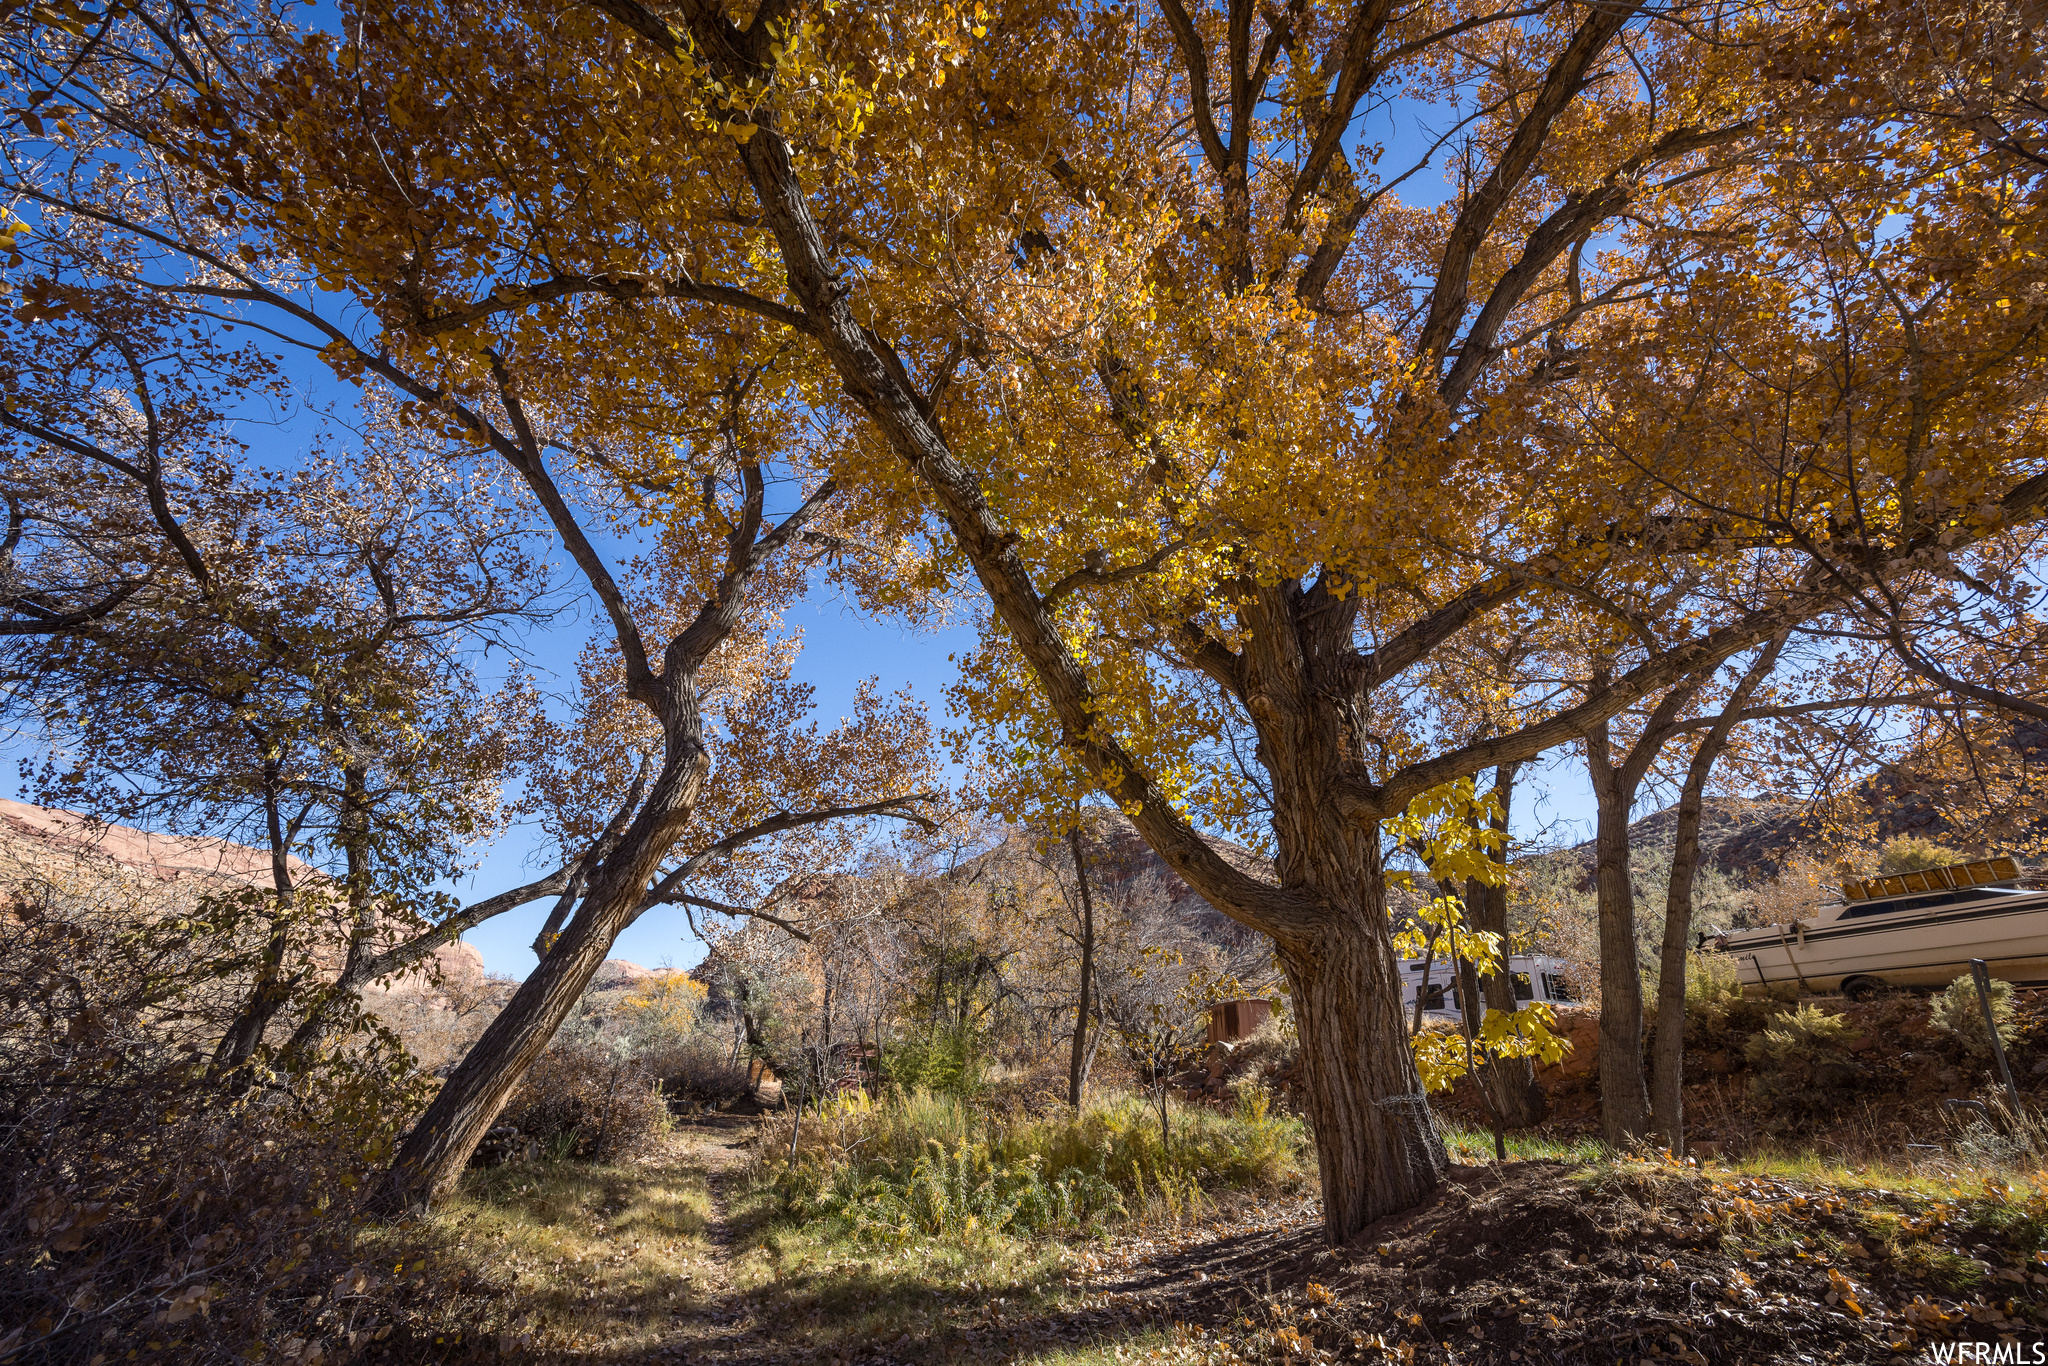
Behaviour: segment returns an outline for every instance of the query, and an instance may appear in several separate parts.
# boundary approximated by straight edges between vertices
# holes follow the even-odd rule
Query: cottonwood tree
[[[233,209],[217,212],[203,182],[134,134],[136,112],[201,67],[228,74],[194,28],[180,31],[150,77],[128,64],[146,44],[64,51],[69,34],[33,28],[11,56],[48,59],[102,103],[87,135],[40,160],[15,159],[9,189],[38,219],[27,252],[32,309],[124,299],[258,329],[268,344],[317,352],[341,375],[386,393],[414,439],[466,459],[487,460],[521,488],[597,610],[622,705],[652,720],[654,743],[644,774],[577,862],[513,893],[517,902],[574,891],[546,954],[454,1071],[401,1149],[381,1200],[390,1210],[415,1206],[451,1185],[480,1136],[578,997],[623,927],[741,847],[827,822],[904,815],[933,796],[922,728],[903,719],[900,705],[871,695],[856,722],[827,737],[806,735],[801,696],[769,687],[726,709],[735,681],[774,674],[781,613],[812,584],[834,583],[861,601],[923,602],[918,565],[884,504],[832,478],[822,459],[836,439],[805,402],[795,371],[727,325],[700,328],[684,348],[665,337],[666,374],[628,374],[589,359],[518,370],[496,349],[396,352],[359,335],[345,309],[325,313],[301,262],[251,238]],[[660,523],[645,563],[615,569],[597,547],[596,529],[615,521]],[[740,799],[729,813],[699,808],[722,793]],[[452,935],[465,918],[451,915],[434,932]]]
[[[1788,637],[1782,633],[1764,644],[1735,678],[1694,744],[1680,783],[1658,963],[1656,1023],[1648,1098],[1652,1128],[1674,1154],[1685,1152],[1682,1091],[1687,977],[1694,911],[1693,896],[1700,856],[1700,826],[1707,783],[1735,736],[1750,707],[1779,664]],[[1641,1050],[1639,1043],[1633,1055],[1640,1067]],[[1635,1093],[1632,1087],[1625,1095],[1631,1104]],[[1603,1120],[1607,1106],[1603,1090]]]
[[[849,424],[831,472],[893,512],[929,510],[947,569],[971,570],[992,610],[965,692],[991,726],[1074,760],[1205,900],[1274,940],[1292,983],[1331,1239],[1429,1194],[1445,1161],[1402,1040],[1381,876],[1381,823],[1444,779],[1530,758],[1811,616],[1846,584],[1787,572],[1785,595],[1721,618],[1678,602],[1652,655],[1538,723],[1391,762],[1373,744],[1375,696],[1477,619],[1516,602],[1537,606],[1672,562],[1794,552],[1767,523],[1807,527],[1841,500],[1839,460],[1760,485],[1740,442],[1681,444],[1664,420],[1694,395],[1679,323],[1745,291],[1750,332],[1820,347],[1802,278],[1766,269],[1780,238],[1752,228],[1758,196],[1801,191],[1758,170],[1853,115],[1819,107],[1782,120],[1790,85],[1759,60],[1804,32],[1801,9],[1609,6],[1164,5],[1156,12],[1026,3],[980,7],[645,6],[618,0],[571,8],[377,2],[346,9],[340,35],[269,31],[267,62],[122,117],[377,317],[388,352],[444,366],[422,394],[465,425],[592,368],[614,377],[588,401],[608,412],[697,354],[709,318],[757,365],[771,357]],[[1955,443],[1929,457],[1984,498],[1951,522],[1875,517],[1857,571],[1866,575],[2037,514],[2035,472],[2007,448]],[[1234,868],[1196,827],[1234,828],[1253,804],[1241,774],[1210,761],[1227,716],[1255,735],[1276,858],[1271,882]],[[1441,132],[1405,169],[1356,138],[1361,119],[1397,101]],[[1922,471],[1881,465],[1853,474],[1868,509],[1923,486]],[[1445,171],[1454,191],[1442,206],[1403,204],[1394,186]],[[2021,374],[2025,359],[1988,337],[1972,354]],[[1907,232],[1896,250],[1931,256],[1927,238]],[[1819,428],[1817,449],[1834,454],[1845,429]]]
[[[337,450],[265,466],[236,438],[229,405],[250,402],[275,375],[268,358],[136,301],[50,296],[31,317],[0,320],[0,363],[8,372],[0,420],[11,456],[1,479],[15,518],[11,570],[17,590],[5,653],[10,705],[49,742],[41,764],[23,767],[38,800],[152,828],[236,839],[268,852],[269,891],[250,916],[263,943],[245,1003],[216,1047],[215,1068],[231,1073],[249,1062],[286,1000],[320,998],[318,978],[345,956],[335,1001],[362,984],[350,976],[366,949],[443,918],[431,890],[512,815],[501,793],[528,758],[535,698],[521,677],[487,688],[473,666],[480,649],[545,611],[546,575],[527,528],[495,484],[459,467],[425,463],[385,431]],[[91,611],[59,610],[82,583],[121,583]]]
[[[1928,705],[1941,697],[1894,666],[1872,670],[1828,654],[1829,639],[1813,624],[1772,637],[1754,651],[1719,670],[1700,675],[1592,729],[1580,744],[1596,803],[1594,885],[1599,940],[1602,1121],[1609,1141],[1619,1143],[1654,1132],[1676,1150],[1683,1148],[1680,1085],[1685,994],[1706,787],[1743,728],[1766,722],[1858,727],[1873,714]],[[1642,1061],[1644,932],[1637,915],[1638,870],[1631,825],[1644,791],[1675,794],[1670,865],[1663,878],[1664,915],[1648,942],[1655,945],[1657,1025],[1652,1071],[1646,1076]],[[1759,753],[1737,753],[1747,774],[1784,773],[1784,760],[1765,757],[1774,747],[1759,739]],[[1592,669],[1608,667],[1612,642],[1592,653]]]

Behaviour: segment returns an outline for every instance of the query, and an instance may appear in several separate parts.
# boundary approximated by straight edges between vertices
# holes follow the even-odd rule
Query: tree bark
[[[1082,1103],[1091,1054],[1087,1047],[1090,1006],[1090,991],[1094,968],[1095,930],[1094,909],[1082,839],[1078,826],[1069,829],[1069,839],[1076,872],[1081,910],[1080,958],[1078,1001],[1071,1049],[1069,1103],[1078,1112]]]
[[[271,759],[265,767],[265,804],[273,889],[268,915],[268,930],[249,995],[218,1043],[209,1070],[214,1078],[233,1077],[237,1090],[248,1085],[245,1070],[273,1019],[283,1007],[292,985],[284,979],[284,964],[290,942],[290,922],[296,910],[298,894],[291,875],[289,850],[293,834],[283,816],[278,803],[278,763]]]
[[[1421,1203],[1436,1192],[1449,1162],[1402,1028],[1396,967],[1385,931],[1381,896],[1371,894],[1350,917],[1333,918],[1321,935],[1310,941],[1277,940],[1278,956],[1290,982],[1305,1106],[1316,1140],[1327,1239],[1336,1245],[1346,1241],[1376,1219]]]
[[[1601,992],[1598,1074],[1601,1091],[1603,1134],[1608,1144],[1619,1147],[1647,1132],[1650,1119],[1643,1063],[1643,992],[1638,957],[1628,824],[1635,788],[1623,770],[1610,763],[1609,726],[1602,721],[1586,737],[1590,776],[1597,804],[1596,863]]]
[[[1660,956],[1660,972],[1650,1091],[1653,1127],[1673,1153],[1682,1155],[1685,1147],[1682,1090],[1688,940],[1693,913],[1693,895],[1699,858],[1699,836],[1705,783],[1738,724],[1737,718],[1775,666],[1788,637],[1781,633],[1769,642],[1741,677],[1689,763],[1678,807]]]
[[[1709,752],[1704,741],[1688,772],[1678,808],[1662,938],[1651,1082],[1652,1123],[1655,1131],[1674,1155],[1684,1153],[1682,1081],[1687,941],[1692,914],[1704,780],[1713,759],[1699,760]]]

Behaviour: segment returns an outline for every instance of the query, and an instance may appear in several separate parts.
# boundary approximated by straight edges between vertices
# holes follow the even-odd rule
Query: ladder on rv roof
[[[2003,856],[1953,865],[1947,867],[1865,879],[1845,879],[1841,889],[1845,903],[1872,900],[1915,893],[2008,883],[2019,879],[2023,873],[2014,857]]]

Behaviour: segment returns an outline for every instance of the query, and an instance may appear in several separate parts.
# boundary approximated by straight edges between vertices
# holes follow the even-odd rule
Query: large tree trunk
[[[1081,910],[1080,956],[1078,1001],[1071,1048],[1069,1102],[1077,1111],[1081,1106],[1092,1052],[1087,1048],[1090,1011],[1090,992],[1094,968],[1095,930],[1094,910],[1081,834],[1077,826],[1068,832],[1076,872]]]
[[[470,1157],[528,1071],[582,995],[619,935],[644,908],[648,885],[690,816],[708,766],[701,747],[687,741],[674,746],[643,810],[593,876],[582,904],[548,953],[459,1064],[401,1146],[374,1204],[387,1215],[419,1209],[452,1193]]]
[[[1342,1246],[1374,1220],[1415,1206],[1435,1194],[1449,1161],[1420,1080],[1401,1016],[1400,976],[1389,932],[1377,840],[1340,828],[1322,848],[1308,851],[1282,843],[1282,877],[1313,871],[1326,903],[1335,911],[1312,938],[1276,937],[1277,955],[1290,983],[1304,1101],[1317,1145],[1327,1241]]]
[[[1377,1219],[1417,1205],[1435,1193],[1449,1163],[1401,1025],[1391,949],[1384,934],[1356,921],[1332,923],[1317,944],[1280,944],[1279,957],[1290,981],[1305,1105],[1317,1144],[1326,1238],[1339,1246]]]
[[[1648,1132],[1649,1110],[1643,1063],[1643,998],[1637,946],[1628,825],[1634,788],[1609,761],[1607,726],[1603,721],[1587,739],[1589,770],[1597,803],[1596,876],[1599,928],[1601,994],[1598,1074],[1601,1091],[1603,1133],[1608,1144],[1620,1146]]]
[[[1527,1128],[1542,1122],[1548,1113],[1547,1097],[1536,1077],[1534,1064],[1528,1058],[1498,1058],[1482,1065],[1475,1083],[1484,1086],[1503,1125],[1510,1128]],[[1480,978],[1480,991],[1485,1009],[1512,1013],[1519,1008],[1508,959],[1507,887],[1489,885],[1473,880],[1468,881],[1465,900],[1472,924],[1478,930],[1497,935],[1501,942],[1501,971]],[[1497,769],[1493,792],[1500,802],[1499,814],[1492,819],[1493,828],[1505,835],[1518,765],[1502,765]],[[1497,861],[1506,863],[1507,851],[1503,845]]]
[[[527,979],[462,1060],[403,1144],[377,1204],[387,1213],[418,1209],[451,1193],[471,1155],[529,1069],[583,993],[639,899],[635,888],[626,888],[626,895],[596,906],[587,900],[548,956]]]

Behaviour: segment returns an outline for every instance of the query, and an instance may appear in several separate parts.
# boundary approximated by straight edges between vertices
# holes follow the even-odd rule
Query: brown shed
[[[1273,1001],[1263,998],[1251,998],[1216,1003],[1212,1006],[1207,1038],[1207,1043],[1239,1039],[1254,1033],[1273,1013]]]

